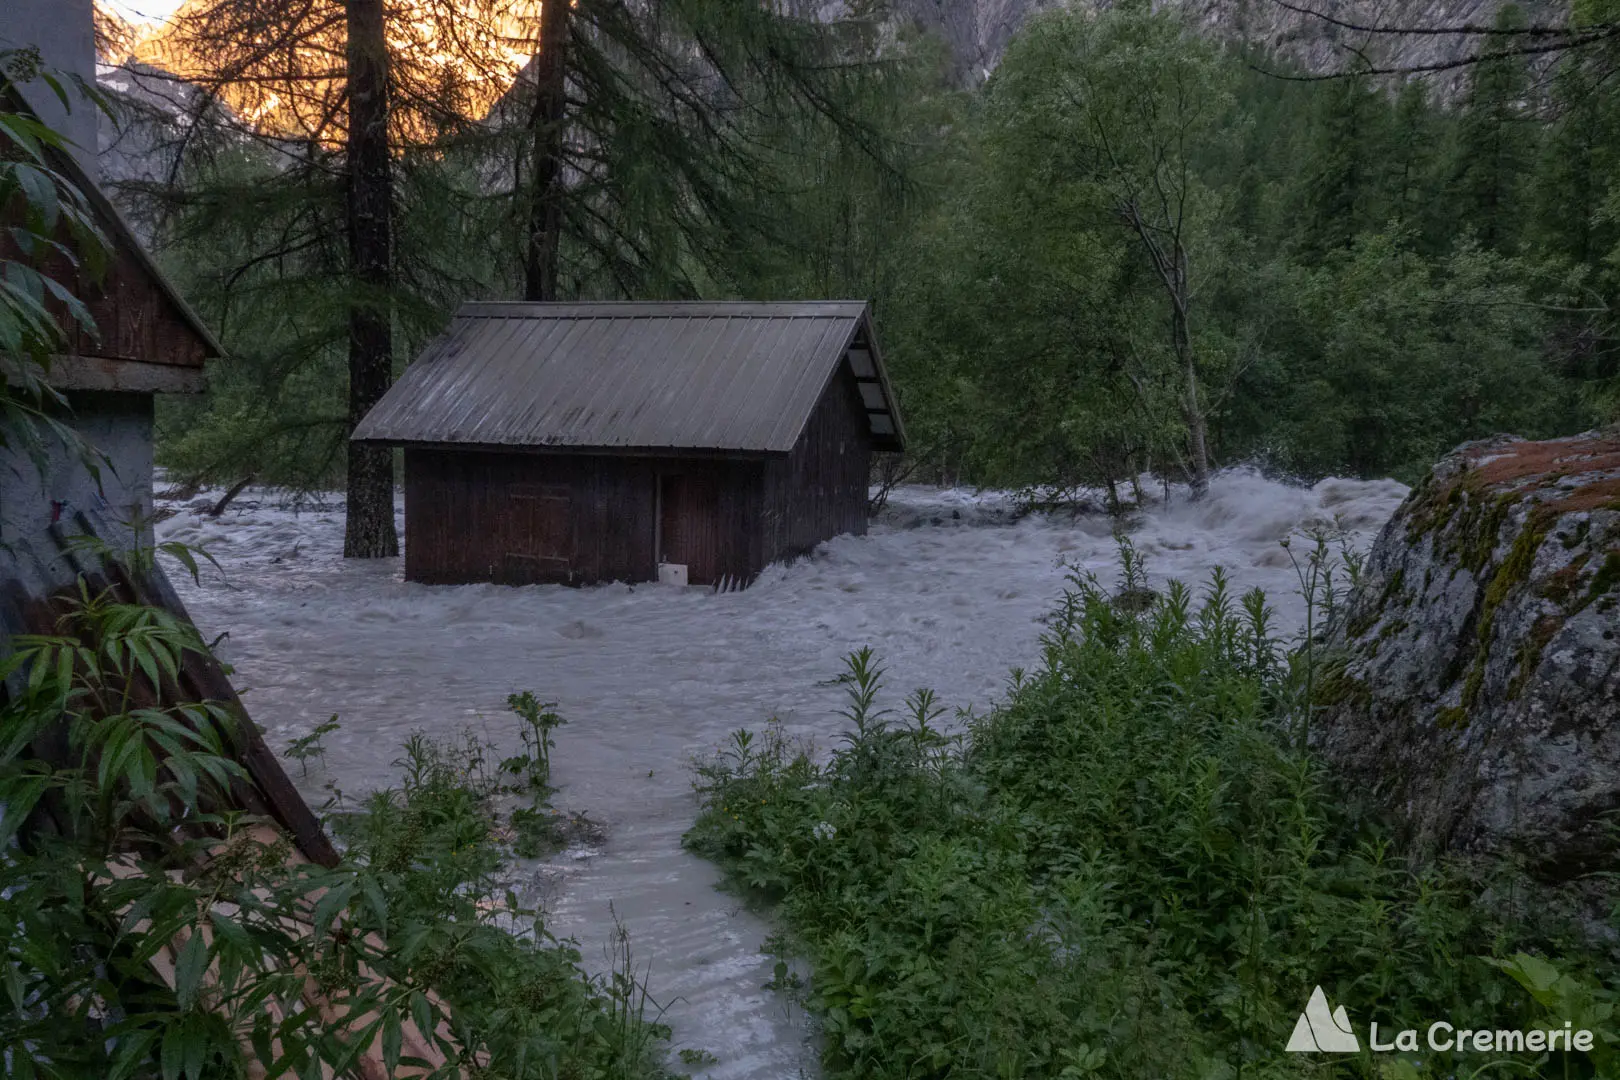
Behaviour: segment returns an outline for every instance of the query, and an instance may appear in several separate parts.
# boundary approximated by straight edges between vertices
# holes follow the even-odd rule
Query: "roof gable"
[[[861,389],[878,448],[901,449],[903,433],[864,302],[782,303],[620,303],[473,303],[462,306],[447,333],[431,344],[357,427],[353,439],[369,442],[589,449],[704,450],[785,454],[796,444],[813,410],[846,360]]]
[[[68,388],[186,392],[202,390],[204,361],[223,355],[219,343],[158,267],[110,199],[72,154],[49,146],[44,150],[50,165],[81,192],[108,244],[106,271],[95,278],[60,253],[51,254],[38,269],[64,285],[86,305],[97,326],[95,336],[71,325],[67,343],[68,355],[54,358],[47,378],[52,385]],[[14,85],[0,90],[0,98],[7,108],[27,110],[28,105]],[[0,257],[20,258],[12,240],[0,234]],[[59,316],[66,327],[70,321],[64,309]]]

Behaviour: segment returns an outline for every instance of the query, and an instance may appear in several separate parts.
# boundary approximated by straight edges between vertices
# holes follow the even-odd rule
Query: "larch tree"
[[[272,470],[297,486],[315,488],[347,461],[350,555],[392,554],[391,457],[347,444],[347,433],[386,388],[393,370],[466,298],[647,298],[749,294],[759,253],[804,242],[785,206],[798,197],[804,148],[835,146],[901,188],[884,135],[867,117],[905,56],[898,46],[882,57],[878,18],[858,4],[850,17],[830,22],[786,8],[718,0],[578,0],[548,5],[526,0],[192,0],[145,56],[202,89],[192,116],[169,131],[175,174],[141,193],[158,206],[159,237],[238,357],[247,356],[166,439],[198,479],[234,479],[277,459]],[[339,368],[347,375],[342,401],[333,397]]]
[[[346,58],[345,76],[348,111],[345,182],[347,243],[354,282],[348,310],[348,425],[351,431],[386,393],[392,379],[393,355],[392,298],[394,196],[391,171],[389,54],[383,0],[345,0]],[[383,557],[399,554],[394,518],[392,448],[351,445],[348,452],[345,557]]]
[[[787,234],[782,205],[796,195],[808,148],[834,144],[903,184],[893,147],[870,117],[894,88],[893,77],[906,61],[902,48],[880,57],[880,12],[863,3],[830,22],[807,9],[721,0],[579,0],[541,10],[536,56],[484,128],[500,147],[484,151],[516,164],[507,194],[521,243],[512,255],[526,300],[687,295],[745,290],[750,248],[804,240]]]
[[[173,172],[167,184],[149,185],[181,241],[209,251],[213,274],[198,288],[230,340],[235,337],[265,377],[237,403],[237,432],[223,438],[203,476],[284,441],[300,456],[314,442],[311,481],[342,460],[347,492],[346,556],[379,557],[397,555],[392,454],[388,449],[346,445],[347,435],[391,385],[401,305],[420,305],[421,274],[401,264],[396,232],[403,185],[397,166],[408,149],[437,146],[488,94],[486,65],[459,64],[447,41],[473,55],[496,47],[474,14],[447,7],[401,8],[380,0],[192,0],[147,53],[200,89],[190,115],[171,126]],[[340,399],[289,411],[289,386],[323,384],[339,365],[347,379]]]

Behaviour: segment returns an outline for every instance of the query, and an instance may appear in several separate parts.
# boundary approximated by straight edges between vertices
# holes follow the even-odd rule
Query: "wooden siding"
[[[487,452],[413,448],[406,451],[406,579],[441,584],[474,582],[587,584],[617,580],[635,582],[657,578],[656,539],[666,529],[688,564],[692,584],[728,584],[750,580],[760,565],[758,521],[762,469],[758,461],[660,458],[530,452]],[[657,494],[661,485],[692,492],[660,519]]]
[[[841,363],[792,452],[767,463],[764,488],[764,517],[761,525],[765,563],[787,559],[810,552],[821,541],[843,533],[865,534],[869,520],[868,494],[873,440],[857,385],[847,363]]]
[[[201,371],[212,347],[196,331],[161,279],[151,273],[128,239],[104,220],[102,224],[113,242],[105,272],[98,277],[75,265],[60,253],[53,253],[37,265],[41,272],[63,283],[86,305],[96,324],[97,337],[78,329],[64,305],[52,299],[50,306],[61,325],[69,329],[68,344],[72,356],[113,362],[109,365],[78,365],[75,384],[94,389],[123,389],[117,385],[119,363],[155,365]],[[0,230],[0,258],[26,261],[7,230]],[[8,224],[15,209],[0,213],[0,224]],[[200,382],[187,389],[201,389]]]
[[[160,281],[150,276],[134,253],[122,248],[117,251],[107,275],[99,281],[80,278],[78,295],[83,298],[96,322],[100,341],[81,331],[76,338],[75,352],[79,355],[197,368],[202,368],[209,346],[197,336]]]
[[[687,564],[689,583],[729,588],[741,587],[751,582],[763,565],[758,523],[760,518],[763,466],[759,460],[714,460],[680,459],[658,462],[661,489],[660,554],[670,561]]]

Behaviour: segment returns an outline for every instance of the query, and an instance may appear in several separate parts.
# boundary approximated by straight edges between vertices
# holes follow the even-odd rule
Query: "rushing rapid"
[[[825,743],[839,731],[837,675],[847,652],[871,644],[885,663],[890,705],[914,687],[931,686],[948,706],[983,709],[997,700],[1011,667],[1033,663],[1042,626],[1071,566],[1111,581],[1118,567],[1114,522],[1102,515],[1018,517],[1004,495],[915,488],[899,490],[866,537],[840,537],[792,566],[772,568],[749,590],[724,594],[654,585],[594,587],[427,586],[403,582],[399,559],[344,562],[342,505],[293,510],[273,493],[248,490],[217,519],[200,509],[211,500],[163,504],[177,512],[160,525],[161,538],[202,545],[214,558],[199,584],[176,582],[195,619],[231,664],[249,710],[278,750],[337,713],[342,729],[327,736],[324,766],[288,769],[317,806],[337,787],[350,798],[396,782],[399,747],[413,730],[450,738],[470,725],[504,750],[516,749],[517,732],[502,703],[513,691],[532,690],[565,717],[552,758],[557,804],[606,825],[605,840],[518,870],[529,899],[543,905],[554,934],[578,938],[588,967],[603,971],[615,914],[629,932],[637,964],[674,1032],[672,1049],[703,1050],[716,1060],[696,1071],[715,1078],[777,1078],[815,1070],[805,1018],[769,989],[771,961],[758,953],[768,922],[716,888],[717,871],[679,846],[694,813],[689,762],[716,749],[732,731],[776,716],[790,733]],[[1286,634],[1304,615],[1293,565],[1279,541],[1304,527],[1338,525],[1353,546],[1365,548],[1407,492],[1398,482],[1329,479],[1304,489],[1235,469],[1217,476],[1206,500],[1154,502],[1128,522],[1131,539],[1156,584],[1170,577],[1200,584],[1217,565],[1228,570],[1234,589],[1265,588]]]

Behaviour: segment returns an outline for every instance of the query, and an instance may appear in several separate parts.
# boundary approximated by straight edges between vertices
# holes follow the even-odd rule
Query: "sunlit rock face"
[[[1155,6],[1183,9],[1194,25],[1213,35],[1264,47],[1311,72],[1333,71],[1353,58],[1352,47],[1382,62],[1413,66],[1445,63],[1479,50],[1481,40],[1469,36],[1428,35],[1399,38],[1353,31],[1279,5],[1275,0],[1157,0]],[[894,0],[894,10],[902,19],[939,35],[947,42],[964,82],[979,81],[994,69],[1014,35],[1034,14],[1057,7],[1108,8],[1112,0]],[[1343,22],[1358,25],[1419,27],[1491,25],[1503,0],[1292,0],[1292,6],[1324,12]],[[1517,6],[1535,22],[1552,22],[1568,15],[1568,0],[1530,0]]]
[[[1510,854],[1543,882],[1566,884],[1613,865],[1620,794],[1620,429],[1543,442],[1503,438],[1465,445],[1443,460],[1402,505],[1374,545],[1364,587],[1336,631],[1343,655],[1319,676],[1312,741],[1347,785],[1397,820],[1419,853]]]

